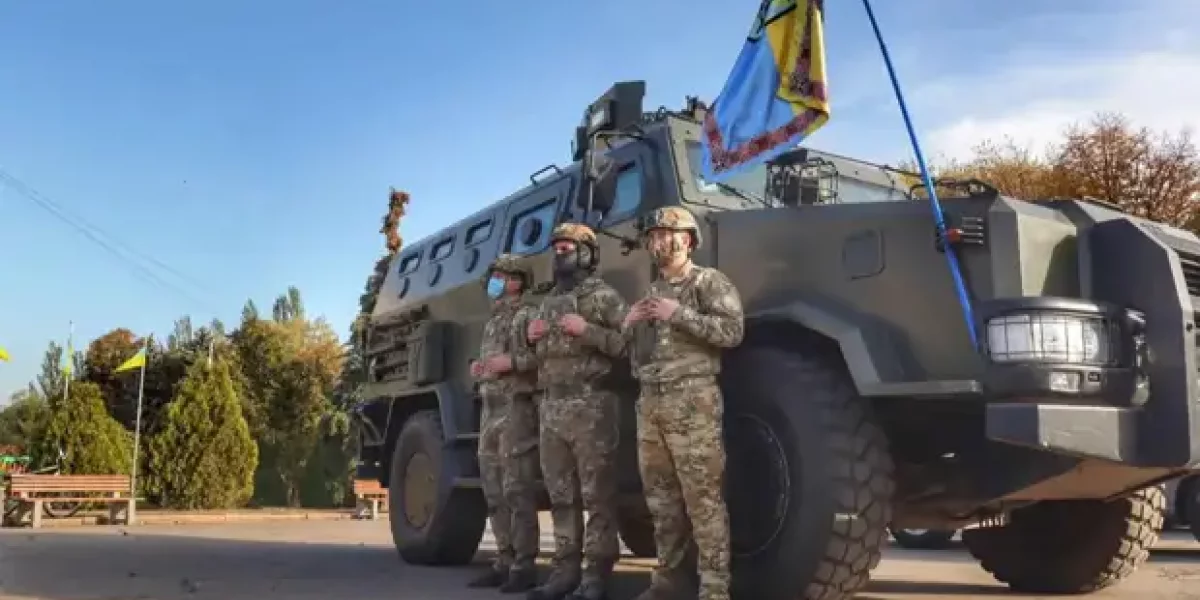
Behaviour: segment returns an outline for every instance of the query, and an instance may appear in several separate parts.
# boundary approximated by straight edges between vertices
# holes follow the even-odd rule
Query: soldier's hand
[[[622,323],[622,328],[627,329],[638,322],[647,319],[646,305],[647,300],[643,299],[636,302],[630,308]]]
[[[583,335],[588,326],[587,322],[579,315],[574,313],[562,316],[557,324],[569,335],[576,337]]]
[[[646,310],[652,318],[664,321],[669,319],[679,307],[678,301],[670,298],[653,298],[648,300],[648,304]]]
[[[547,329],[547,325],[545,321],[540,319],[534,319],[529,324],[527,330],[527,336],[530,342],[536,343],[539,340],[545,335]]]
[[[477,378],[481,378],[484,374],[484,370],[485,368],[483,363],[477,360],[471,362],[469,367],[471,376]]]
[[[512,360],[510,355],[506,354],[500,354],[488,357],[485,362],[485,367],[489,373],[496,374],[501,374],[506,373],[512,370]]]

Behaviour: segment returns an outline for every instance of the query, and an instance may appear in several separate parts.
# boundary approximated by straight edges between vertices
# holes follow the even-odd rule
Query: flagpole
[[[947,227],[943,210],[925,160],[888,48],[884,40],[871,5],[870,0],[862,0],[866,12],[883,58],[915,156],[923,184],[928,194],[938,236],[945,241]],[[944,252],[958,299],[963,312],[967,332],[974,348],[978,351],[979,345],[973,308],[957,255],[953,247],[946,240]]]
[[[207,366],[212,367],[214,345],[215,341],[215,337],[214,339],[210,339],[210,342],[208,350],[208,361]]]
[[[64,383],[64,393],[63,400],[64,404],[68,401],[70,381],[73,375],[73,320],[69,320],[69,327],[68,342],[65,351],[67,353],[66,360],[66,368],[62,370],[65,372]]]
[[[128,522],[132,525],[135,521],[135,517],[137,494],[137,481],[139,466],[140,436],[145,377],[149,361],[148,350],[151,336],[147,336],[143,349],[143,358],[140,376],[136,405],[134,447],[131,471],[131,500],[129,509]]]

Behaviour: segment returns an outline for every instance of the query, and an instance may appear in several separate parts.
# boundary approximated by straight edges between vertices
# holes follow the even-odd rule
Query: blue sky
[[[302,289],[310,313],[323,314],[344,335],[368,270],[383,247],[377,231],[390,185],[407,190],[415,197],[401,233],[412,240],[513,190],[546,163],[567,161],[570,136],[584,106],[617,79],[646,79],[649,106],[680,106],[686,93],[710,99],[719,89],[758,7],[754,0],[609,0],[605,3],[538,0],[486,3],[291,0],[160,2],[145,0],[22,2],[0,2],[0,166],[52,202],[187,278],[145,265],[172,286],[152,282],[15,191],[0,184],[0,342],[14,357],[0,367],[0,396],[23,386],[35,373],[48,340],[63,340],[73,319],[78,347],[115,326],[164,334],[180,314],[202,323],[216,316],[233,324],[248,297],[264,308],[290,284]],[[1156,126],[1174,127],[1195,118],[1198,42],[1189,29],[1200,9],[1184,1],[1156,0],[1140,11],[1115,0],[968,2],[957,0],[876,1],[876,8],[930,153],[960,154],[975,136],[1014,132],[1038,143],[1063,123],[1095,109],[1124,110]],[[828,2],[827,38],[834,117],[811,141],[813,146],[886,163],[908,157],[907,143],[863,9],[859,2]]]

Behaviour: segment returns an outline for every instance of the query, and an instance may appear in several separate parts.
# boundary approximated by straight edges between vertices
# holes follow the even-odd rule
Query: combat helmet
[[[693,251],[701,246],[702,236],[695,216],[686,208],[679,206],[670,206],[657,209],[644,217],[640,228],[643,236],[653,229],[664,229],[690,232],[693,237]]]
[[[512,254],[505,253],[500,255],[494,260],[490,264],[485,272],[483,279],[485,287],[488,280],[493,272],[498,272],[509,275],[515,275],[521,277],[523,281],[522,288],[527,289],[533,285],[534,281],[533,273],[531,269],[521,261],[519,256]]]
[[[551,236],[551,243],[562,240],[572,241],[580,244],[584,244],[594,249],[596,248],[597,244],[596,236],[592,228],[584,224],[567,222],[560,224],[553,229]]]

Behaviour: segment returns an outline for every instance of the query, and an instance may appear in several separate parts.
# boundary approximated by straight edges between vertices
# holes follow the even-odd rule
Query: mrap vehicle
[[[619,82],[588,107],[574,137],[572,165],[538,170],[524,188],[404,248],[390,265],[369,326],[367,399],[356,409],[363,428],[359,476],[377,479],[390,490],[391,530],[401,558],[413,564],[462,564],[474,556],[486,523],[475,455],[480,407],[468,371],[490,308],[480,283],[489,262],[502,251],[524,255],[541,281],[549,275],[551,229],[562,221],[587,221],[599,231],[600,274],[631,301],[640,297],[653,278],[648,258],[634,243],[639,217],[660,206],[685,205],[700,219],[704,241],[695,262],[718,267],[737,285],[744,302],[747,332],[743,344],[723,357],[728,500],[731,516],[735,598],[759,600],[851,598],[878,563],[888,528],[964,528],[966,546],[983,567],[1015,591],[1085,594],[1125,578],[1144,562],[1163,525],[1163,483],[1190,473],[1200,456],[1195,306],[1200,295],[1200,239],[1187,232],[1125,215],[1111,207],[1084,200],[1024,201],[1005,197],[982,181],[942,182],[946,230],[940,234],[910,174],[801,147],[718,185],[699,178],[704,106],[692,97],[684,109],[643,112],[644,82]],[[641,555],[654,552],[636,462],[633,381],[613,380],[621,397],[620,530],[626,545]],[[962,300],[946,262],[947,249],[957,254],[979,341],[973,343]]]

